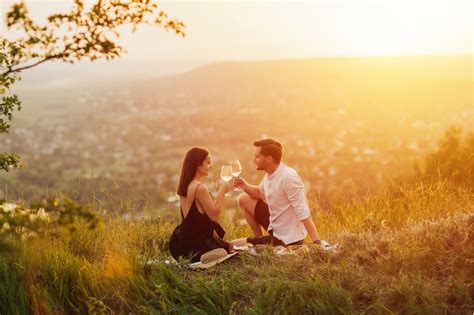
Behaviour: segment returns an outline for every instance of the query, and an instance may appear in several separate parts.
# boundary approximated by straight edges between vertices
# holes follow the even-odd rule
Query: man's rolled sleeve
[[[284,191],[296,214],[299,220],[304,220],[311,217],[311,212],[309,208],[306,196],[304,185],[300,177],[296,174],[294,174],[285,179],[285,182],[283,186]]]

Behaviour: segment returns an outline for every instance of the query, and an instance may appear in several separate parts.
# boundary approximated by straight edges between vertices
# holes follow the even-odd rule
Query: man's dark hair
[[[270,156],[274,159],[275,163],[280,163],[282,157],[283,151],[283,147],[281,143],[273,139],[262,139],[253,142],[253,145],[261,148],[260,153],[265,156]]]

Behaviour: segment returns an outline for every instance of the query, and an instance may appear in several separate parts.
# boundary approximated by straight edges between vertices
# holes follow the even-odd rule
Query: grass
[[[15,256],[0,256],[0,314],[110,314],[114,313],[179,314],[353,314],[361,313],[378,314],[471,314],[474,308],[474,196],[470,192],[452,187],[445,182],[387,189],[366,199],[340,203],[334,202],[331,211],[315,213],[314,219],[323,237],[342,246],[339,253],[325,253],[316,249],[304,256],[275,257],[269,249],[259,257],[241,255],[205,271],[190,271],[178,266],[165,264],[168,238],[179,217],[158,211],[153,220],[126,221],[119,217],[108,218],[104,226],[93,231],[84,228],[63,239],[44,239],[24,244],[20,254]],[[242,218],[238,212],[233,218],[226,216],[223,220],[228,240],[249,234],[250,230],[237,224]],[[157,259],[164,262],[150,266],[143,263],[149,259]]]

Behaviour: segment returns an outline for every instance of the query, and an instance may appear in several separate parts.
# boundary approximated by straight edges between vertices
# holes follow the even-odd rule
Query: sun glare
[[[322,9],[321,5],[309,4],[302,15],[295,14],[292,18],[295,25],[300,21],[306,21],[303,30],[307,33],[307,37],[311,39],[308,43],[314,51],[324,43],[329,43],[336,55],[397,55],[469,52],[472,48],[473,35],[472,26],[472,4],[464,3],[449,3],[407,2],[383,1],[379,2],[336,4],[324,4],[325,16],[321,14]]]
[[[277,59],[324,56],[339,56],[420,55],[472,54],[473,32],[473,6],[471,2],[457,0],[421,1],[388,0],[374,1],[331,1],[323,0],[291,2],[287,1],[218,2],[192,1],[158,1],[162,8],[171,15],[185,22],[187,35],[185,39],[174,36],[157,28],[143,27],[133,34],[128,30],[123,32],[121,38],[128,51],[127,58],[138,60],[182,61],[191,59],[196,60],[236,60]],[[73,2],[57,2],[50,0],[26,0],[31,7],[32,15],[40,21],[44,21],[47,15],[58,10],[68,10]],[[15,0],[2,0],[3,13]],[[54,3],[54,6],[45,5]]]

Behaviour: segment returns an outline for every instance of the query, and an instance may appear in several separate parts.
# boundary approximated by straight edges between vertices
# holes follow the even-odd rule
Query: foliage
[[[9,72],[11,73],[0,73],[0,94],[2,97],[0,101],[0,133],[8,133],[10,129],[10,123],[12,119],[14,110],[21,110],[21,102],[16,95],[3,96],[19,78],[17,74]],[[5,39],[0,39],[0,72],[4,69],[7,69],[13,67],[23,55],[22,50],[18,44],[9,42]],[[4,152],[0,154],[0,169],[7,171],[12,167],[20,167],[20,160],[18,155],[17,155]]]
[[[439,141],[437,150],[431,154],[426,159],[426,165],[424,170],[424,174],[432,178],[439,179],[446,179],[457,185],[474,188],[474,131],[462,138],[462,129],[458,127],[450,127]]]
[[[125,49],[115,41],[120,37],[118,28],[123,25],[132,25],[134,32],[139,25],[146,24],[158,25],[177,34],[184,36],[184,24],[174,19],[169,18],[165,12],[159,9],[157,4],[149,0],[134,0],[122,1],[112,0],[98,1],[87,10],[87,6],[83,0],[75,0],[73,9],[69,12],[49,15],[47,25],[39,25],[32,20],[27,7],[23,2],[13,5],[7,15],[6,22],[8,27],[21,30],[25,33],[24,37],[18,40],[21,45],[27,48],[23,57],[18,60],[19,68],[9,68],[6,73],[20,71],[47,61],[56,59],[71,63],[86,59],[93,61],[100,58],[113,59],[121,56]],[[26,66],[26,62],[34,62]]]
[[[167,30],[171,30],[184,37],[184,24],[176,19],[172,19],[163,11],[159,9],[157,4],[149,0],[130,0],[126,1],[108,0],[99,0],[88,9],[83,0],[74,0],[74,8],[71,12],[49,15],[47,25],[39,25],[31,19],[27,6],[22,2],[13,5],[6,15],[6,27],[23,31],[24,36],[12,42],[0,37],[0,95],[4,95],[19,78],[18,74],[22,71],[39,65],[47,61],[60,60],[64,62],[73,63],[86,59],[93,61],[103,58],[108,60],[120,57],[124,53],[124,48],[116,42],[120,35],[118,29],[123,25],[131,25],[134,32],[139,25],[148,24],[160,26]],[[0,133],[5,133],[9,131],[14,109],[20,110],[21,103],[17,95],[3,96],[0,105]],[[0,169],[7,171],[11,168],[21,166],[20,159],[18,155],[5,152],[0,154]]]
[[[34,203],[29,207],[3,202],[0,205],[0,252],[5,251],[11,252],[16,247],[20,246],[22,241],[28,240],[34,238],[66,236],[75,231],[79,225],[85,226],[90,230],[94,230],[97,226],[101,224],[101,220],[97,213],[87,206],[81,205],[67,197],[63,196],[61,197],[50,197]]]

